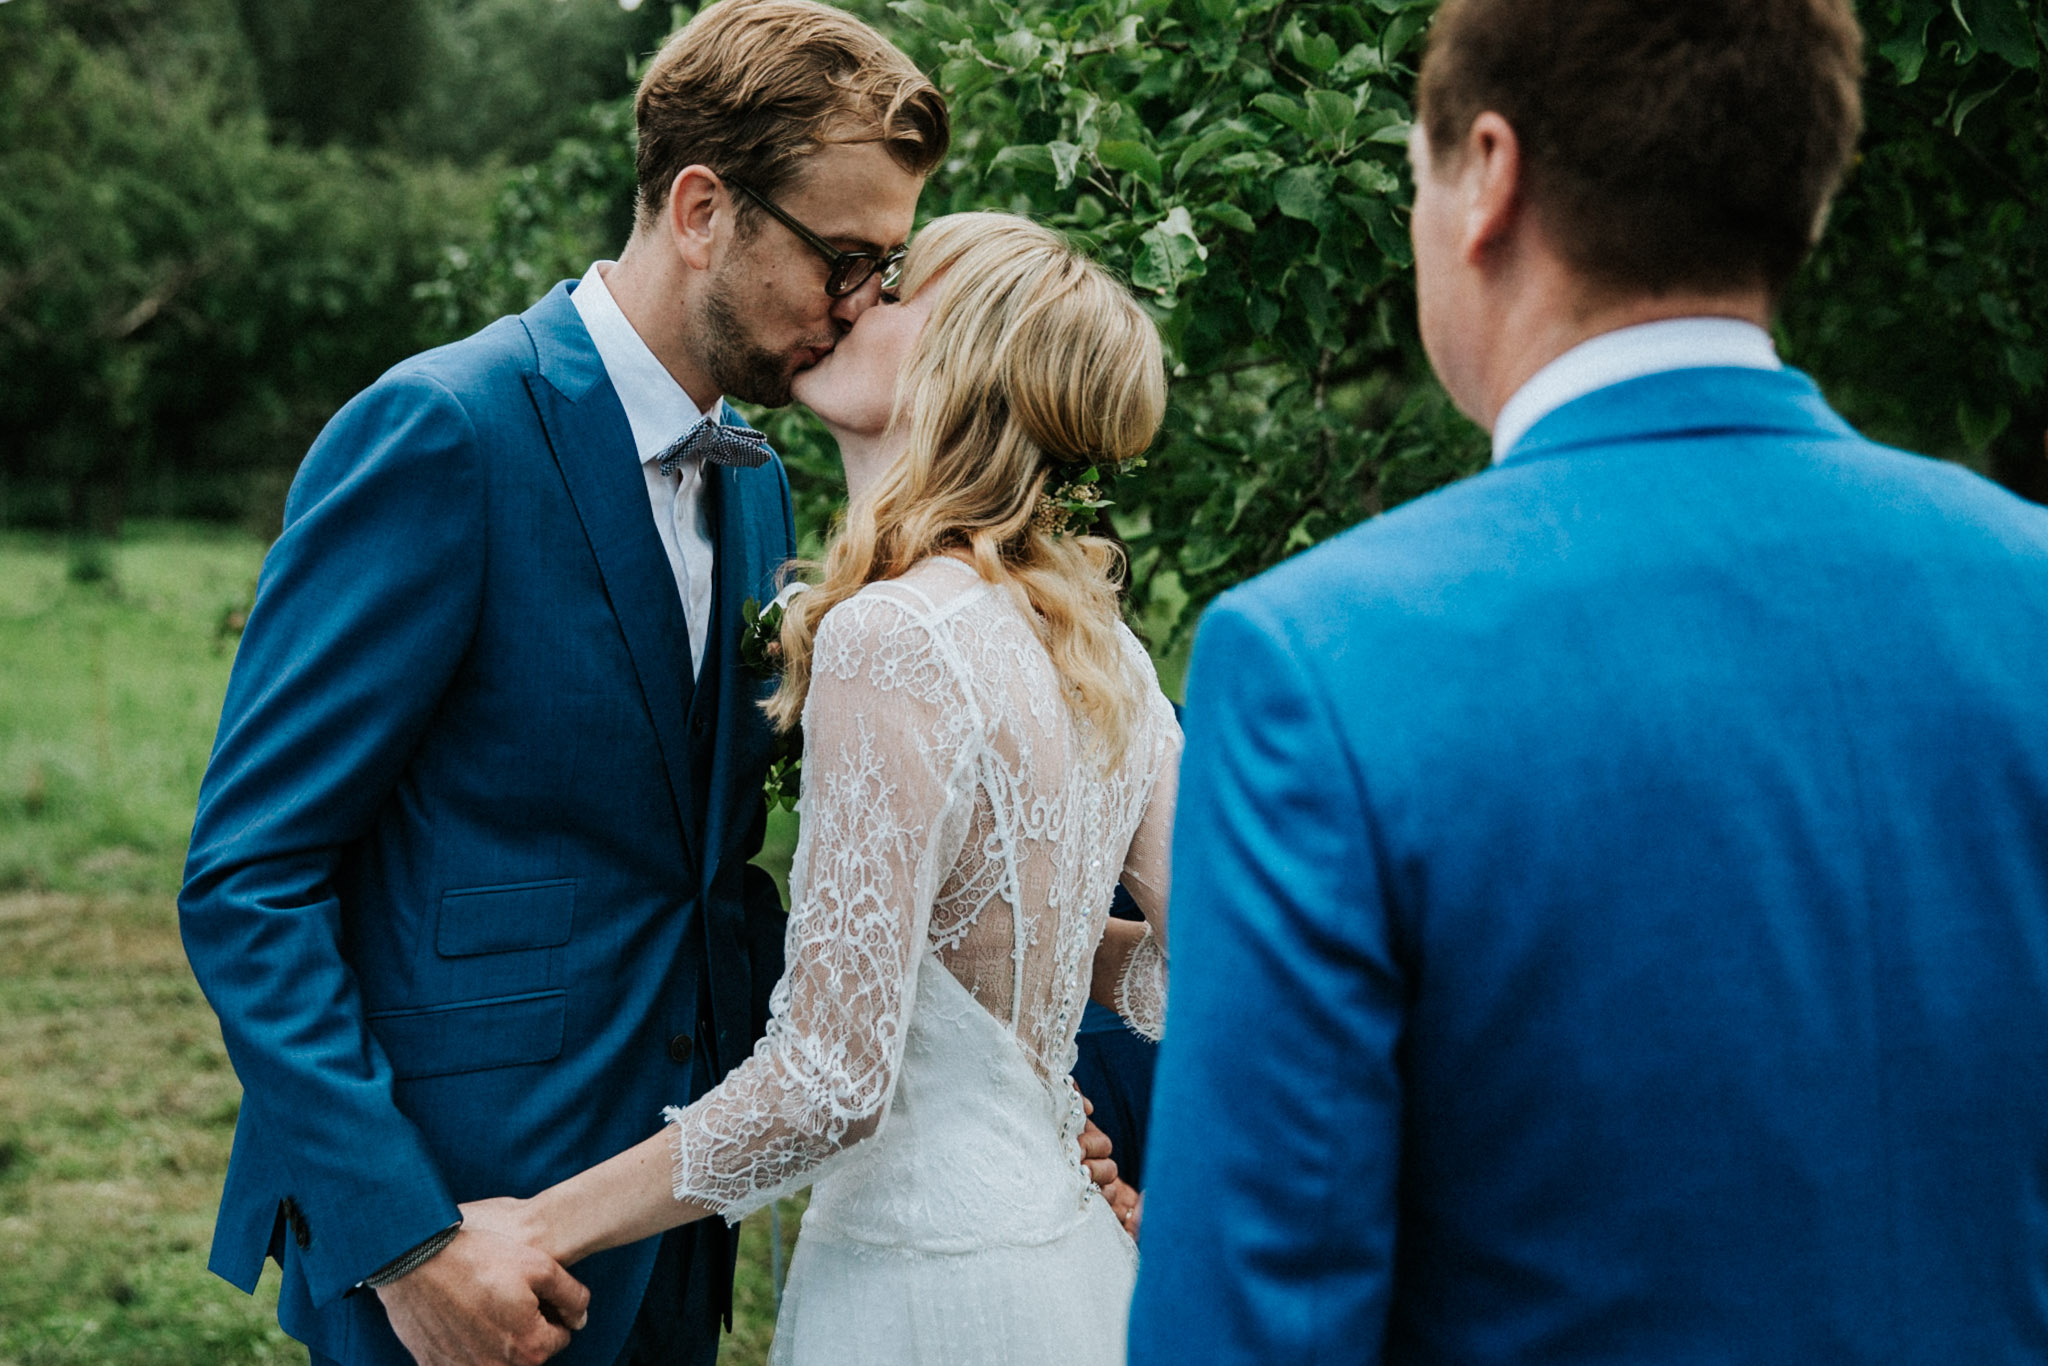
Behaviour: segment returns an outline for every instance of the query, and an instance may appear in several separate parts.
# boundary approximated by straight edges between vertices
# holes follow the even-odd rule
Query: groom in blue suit
[[[1805,376],[1781,367],[1765,326],[1855,145],[1860,39],[1845,0],[1447,0],[1422,66],[1413,226],[1423,340],[1452,397],[1492,432],[1497,468],[1388,514],[1222,598],[1203,623],[1193,661],[1173,877],[1171,1006],[1157,1082],[1143,1262],[1132,1324],[1133,1363],[1769,1364],[2018,1366],[2048,1357],[2048,514],[1959,468],[1873,445],[1848,427]]]
[[[639,94],[639,215],[625,253],[472,338],[399,365],[336,416],[302,465],[239,652],[198,813],[180,911],[186,945],[245,1089],[211,1260],[216,1273],[253,1290],[266,1255],[282,1262],[281,1323],[322,1362],[430,1365],[561,1360],[623,1366],[711,1362],[730,1290],[733,1234],[715,1219],[563,1269],[541,1253],[460,1226],[459,1201],[541,1189],[642,1139],[748,1055],[780,964],[782,907],[759,868],[769,734],[738,650],[744,600],[769,596],[794,544],[783,468],[722,400],[786,403],[792,373],[822,356],[880,293],[926,174],[948,145],[944,100],[901,54],[849,15],[800,0],[709,7],[654,59]]]

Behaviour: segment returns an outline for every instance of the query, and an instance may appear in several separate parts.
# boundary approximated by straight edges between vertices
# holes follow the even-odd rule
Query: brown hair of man
[[[1812,246],[1860,135],[1861,35],[1847,0],[1446,0],[1435,19],[1422,65],[1418,105],[1433,160],[1454,167],[1476,117],[1491,110],[1516,132],[1527,201],[1569,263],[1598,287],[1629,294],[1763,288],[1781,294]]]
[[[643,75],[636,98],[638,211],[643,220],[660,211],[679,172],[697,163],[771,197],[795,178],[804,158],[829,145],[880,141],[895,161],[913,175],[926,176],[944,157],[951,137],[945,98],[907,57],[866,24],[840,10],[805,0],[718,0],[668,39]],[[759,212],[750,200],[738,195],[739,221],[750,224]]]

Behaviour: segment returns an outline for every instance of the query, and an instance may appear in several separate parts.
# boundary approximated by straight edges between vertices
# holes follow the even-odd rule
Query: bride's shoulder
[[[815,650],[863,653],[884,646],[897,653],[927,645],[934,639],[945,596],[931,591],[933,585],[924,577],[922,564],[901,577],[869,583],[830,608],[818,623]]]
[[[944,555],[924,559],[899,576],[868,583],[833,607],[819,625],[822,632],[826,623],[838,623],[841,630],[870,630],[908,621],[930,626],[949,613],[956,599],[981,583],[973,568]]]

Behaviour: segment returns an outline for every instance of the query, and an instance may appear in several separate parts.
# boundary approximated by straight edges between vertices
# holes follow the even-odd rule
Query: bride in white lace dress
[[[647,1142],[526,1202],[494,1201],[466,1213],[506,1222],[564,1262],[710,1213],[735,1221],[778,1196],[812,1185],[771,1358],[798,1366],[1121,1363],[1136,1249],[1080,1163],[1081,1102],[1068,1077],[1085,1000],[1092,993],[1155,1038],[1163,1017],[1168,850],[1181,734],[1144,651],[1118,618],[1112,545],[1062,530],[1060,508],[1043,498],[1089,465],[1136,457],[1151,441],[1164,405],[1157,332],[1125,291],[1048,231],[1012,216],[977,214],[941,219],[921,234],[906,263],[903,297],[871,308],[831,358],[799,379],[797,395],[834,430],[847,465],[852,506],[816,587],[792,600],[782,632],[786,671],[770,715],[803,725],[805,761],[785,974],[772,999],[773,1019],[754,1056]],[[1147,914],[1144,927],[1107,918],[1120,878]]]

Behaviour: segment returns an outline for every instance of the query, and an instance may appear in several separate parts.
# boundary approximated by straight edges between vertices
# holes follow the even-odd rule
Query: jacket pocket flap
[[[400,1080],[549,1061],[560,1055],[564,1036],[566,991],[551,991],[516,997],[372,1014],[367,1018]]]
[[[556,947],[569,942],[574,916],[576,882],[572,878],[552,881],[454,890],[443,894],[436,929],[436,950],[443,956],[451,957]]]

